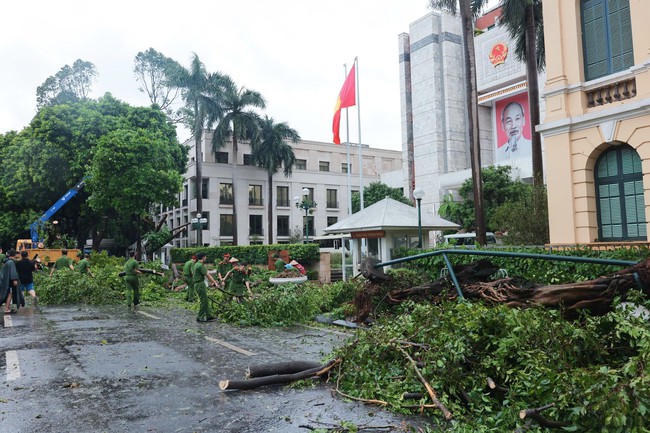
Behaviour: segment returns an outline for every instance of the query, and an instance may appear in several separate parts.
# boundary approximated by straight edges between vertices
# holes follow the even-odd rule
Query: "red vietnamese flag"
[[[340,144],[340,139],[339,135],[340,125],[341,109],[356,105],[356,97],[355,93],[356,89],[355,82],[355,66],[353,65],[343,85],[338,97],[335,107],[335,111],[333,121],[333,142],[336,144]]]

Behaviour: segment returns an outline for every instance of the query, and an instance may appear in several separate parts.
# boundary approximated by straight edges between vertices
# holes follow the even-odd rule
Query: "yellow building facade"
[[[544,139],[545,172],[548,189],[550,240],[553,244],[563,243],[580,244],[595,242],[647,241],[650,218],[650,0],[543,0],[545,44],[546,48],[545,119],[538,128]]]

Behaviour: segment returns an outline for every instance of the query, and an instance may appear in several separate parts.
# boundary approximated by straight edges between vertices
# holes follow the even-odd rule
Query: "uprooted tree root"
[[[630,289],[640,290],[650,296],[650,259],[638,263],[619,272],[587,281],[556,285],[536,285],[519,278],[504,278],[493,281],[488,279],[499,270],[487,258],[467,265],[453,267],[464,298],[481,300],[491,304],[502,304],[512,307],[524,308],[536,305],[552,308],[562,308],[566,318],[575,318],[581,310],[589,310],[592,315],[603,315],[611,310],[612,302],[617,295],[625,298]],[[427,300],[433,302],[440,301],[442,297],[453,298],[458,297],[449,278],[445,277],[428,284],[404,289],[391,290],[386,293],[385,297],[388,302],[396,304],[408,299],[418,301]],[[365,320],[374,309],[373,300],[382,294],[382,282],[370,281],[366,285],[365,290],[357,294],[354,304],[357,309],[357,320]]]

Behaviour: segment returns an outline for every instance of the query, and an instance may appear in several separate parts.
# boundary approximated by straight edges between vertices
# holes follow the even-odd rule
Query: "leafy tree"
[[[289,139],[294,143],[301,139],[298,132],[291,128],[286,122],[279,123],[275,123],[273,119],[266,116],[261,121],[259,126],[260,128],[259,140],[252,142],[252,158],[254,163],[267,171],[268,181],[268,219],[267,223],[268,229],[268,243],[274,243],[273,230],[273,177],[282,167],[285,178],[292,176],[292,169],[295,162],[295,155],[291,146],[284,141]]]
[[[36,92],[37,98],[37,107],[42,108],[48,106],[70,102],[75,102],[88,99],[91,87],[98,74],[95,65],[90,62],[79,59],[73,63],[72,67],[66,65],[53,76],[48,77],[43,84],[38,87]]]
[[[98,139],[89,173],[88,186],[91,192],[88,200],[91,208],[99,214],[114,213],[125,219],[132,218],[133,223],[138,231],[137,236],[139,241],[141,219],[147,215],[152,205],[171,206],[175,204],[182,185],[182,174],[185,168],[186,158],[184,149],[178,144],[174,129],[166,121],[164,114],[158,110],[147,108],[131,108],[128,118],[120,121],[118,127]]]
[[[93,244],[98,247],[103,235],[109,231],[130,234],[131,220],[125,221],[123,210],[132,211],[133,201],[141,200],[144,207],[148,204],[147,200],[136,197],[113,199],[107,189],[120,182],[125,186],[135,186],[146,175],[154,176],[147,185],[146,198],[150,196],[169,202],[169,196],[174,197],[181,187],[170,181],[180,177],[187,162],[186,149],[178,143],[174,127],[168,123],[161,110],[149,108],[134,108],[107,94],[97,101],[89,100],[68,104],[49,106],[40,110],[27,128],[11,138],[10,143],[2,147],[2,187],[0,193],[5,195],[1,205],[4,213],[15,212],[12,220],[21,222],[22,231],[81,179],[91,174],[98,177],[87,180],[87,186],[56,215],[61,231],[76,236],[78,244],[83,244],[88,233],[92,232]],[[133,168],[139,165],[138,155],[132,155],[136,151],[158,164],[162,174],[150,171],[135,174],[117,163],[129,158]],[[11,233],[12,238],[24,237],[25,233],[16,232],[16,227],[2,218],[0,233]],[[113,148],[112,160],[106,163],[107,148]],[[94,172],[100,162],[104,163],[101,173]],[[147,143],[152,149],[141,148]]]
[[[208,73],[204,65],[195,53],[188,70],[179,64],[174,65],[168,70],[170,83],[182,89],[182,96],[186,104],[186,124],[191,129],[195,144],[195,187],[197,194],[197,213],[202,212],[202,163],[201,140],[204,128],[210,128],[213,123],[222,117],[221,96],[225,85],[231,82],[230,78],[226,75],[218,73]]]
[[[473,18],[478,14],[482,1],[478,0],[430,0],[430,5],[447,11],[455,15],[458,7],[460,12],[463,36],[463,45],[465,64],[466,105],[468,109],[468,119],[469,141],[473,188],[473,194],[477,242],[482,245],[486,245],[486,237],[485,212],[482,187],[483,183],[481,176],[480,140],[478,106],[478,96],[476,74],[476,61],[475,56]]]
[[[492,220],[498,229],[508,234],[502,238],[505,245],[543,245],[549,242],[548,205],[546,188],[544,184],[539,185],[526,185],[523,192],[517,200],[507,201],[495,208]]]
[[[265,108],[266,104],[264,99],[260,93],[243,87],[239,88],[232,82],[227,82],[225,86],[221,101],[222,118],[211,117],[211,121],[218,121],[214,131],[212,144],[214,152],[223,147],[230,138],[232,142],[233,155],[232,172],[232,193],[235,198],[233,202],[233,215],[237,215],[236,183],[238,163],[238,140],[248,140],[255,142],[259,134],[260,116],[250,108]],[[237,218],[233,218],[233,245],[238,245],[238,237]]]
[[[378,181],[377,182],[373,182],[364,188],[364,208],[365,208],[384,199],[384,198],[389,197],[395,200],[410,205],[414,204],[406,197],[404,195],[402,190],[398,188],[393,188]],[[353,193],[351,198],[352,202],[352,213],[357,213],[360,209],[360,193]]]
[[[488,218],[488,229],[494,231],[500,228],[494,217],[495,211],[499,206],[507,202],[521,200],[529,186],[517,180],[512,180],[510,175],[511,167],[506,165],[504,166],[491,166],[483,168],[482,177],[484,181],[483,188],[485,211]],[[450,196],[445,197],[439,211],[440,216],[461,225],[466,230],[474,230],[475,226],[474,211],[474,203],[471,199],[473,196],[471,179],[467,179],[461,186],[458,192],[463,201],[458,203]]]
[[[137,81],[141,83],[140,91],[147,94],[152,104],[158,105],[162,111],[166,113],[170,121],[174,123],[179,121],[179,114],[173,112],[171,106],[176,99],[179,93],[179,88],[173,85],[170,78],[174,70],[180,69],[180,65],[174,60],[165,56],[151,47],[147,51],[138,53],[135,58],[134,65],[134,73]]]

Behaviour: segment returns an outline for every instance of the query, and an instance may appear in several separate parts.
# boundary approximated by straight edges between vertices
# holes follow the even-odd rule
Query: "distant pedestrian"
[[[205,280],[207,278],[215,287],[217,284],[216,280],[207,272],[207,268],[205,267],[206,255],[205,253],[197,253],[197,261],[193,267],[193,277],[194,287],[199,298],[200,306],[197,318],[197,322],[209,322],[217,319],[212,311],[208,302]]]
[[[32,302],[33,306],[37,306],[38,300],[34,287],[33,273],[40,267],[37,262],[29,259],[28,255],[30,254],[25,250],[20,252],[21,259],[15,263],[16,269],[19,277],[20,289],[23,293],[26,292],[32,297]]]
[[[192,255],[190,259],[186,261],[183,267],[183,276],[185,281],[186,287],[186,301],[190,302],[194,302],[196,298],[196,292],[194,288],[193,275],[193,268],[197,261],[197,255]]]
[[[0,274],[0,304],[4,303],[5,305],[4,313],[8,314],[12,313],[11,307],[12,301],[16,306],[16,311],[21,305],[19,283],[19,277],[16,269],[14,257],[18,254],[14,249],[8,251],[8,256],[3,260],[4,265]],[[24,301],[22,303],[24,306]]]
[[[137,277],[142,273],[139,269],[139,263],[135,258],[136,252],[132,250],[129,254],[129,259],[126,261],[124,269],[125,275],[125,280],[127,288],[127,292],[126,296],[129,309],[132,305],[135,310],[140,302],[139,278]]]
[[[51,277],[55,271],[66,269],[66,268],[74,271],[73,260],[67,256],[69,250],[66,249],[61,250],[62,256],[55,261],[54,265],[51,270],[50,275]]]
[[[78,271],[82,274],[86,274],[92,277],[93,277],[93,275],[90,269],[90,263],[89,258],[90,258],[89,254],[84,254],[82,259],[77,263],[76,270]]]

